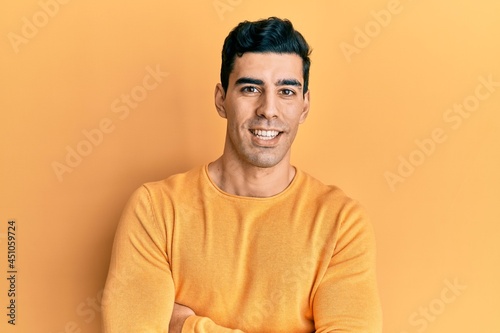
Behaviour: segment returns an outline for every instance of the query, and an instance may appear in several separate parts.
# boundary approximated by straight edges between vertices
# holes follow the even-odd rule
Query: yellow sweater
[[[381,332],[381,312],[375,277],[375,246],[372,228],[360,206],[336,187],[324,185],[299,169],[291,184],[280,194],[267,198],[240,197],[223,192],[209,178],[207,165],[159,182],[145,184],[134,193],[124,211],[116,233],[109,273],[102,301],[103,311],[103,327],[105,333],[146,333],[167,332],[174,301],[192,308],[196,314],[186,320],[182,332],[371,332]]]

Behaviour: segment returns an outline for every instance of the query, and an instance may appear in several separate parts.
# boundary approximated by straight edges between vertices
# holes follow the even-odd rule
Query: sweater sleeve
[[[183,326],[182,333],[203,333],[207,332],[214,333],[243,333],[243,331],[236,329],[231,329],[220,326],[216,324],[210,319],[206,317],[194,316],[189,316],[186,320]]]
[[[175,290],[168,257],[166,251],[166,234],[165,225],[158,222],[151,206],[151,199],[147,188],[143,186],[132,195],[123,212],[115,236],[110,266],[102,300],[103,322],[103,333],[167,333],[175,299]],[[196,316],[190,316],[186,321],[183,327],[183,332],[201,333],[208,332],[218,333],[243,332],[216,325],[210,318]]]
[[[382,332],[382,315],[376,281],[375,260],[375,239],[373,229],[364,212],[355,202],[349,202],[339,214],[340,222],[335,245],[328,267],[313,300],[313,311],[316,333],[329,332],[354,332],[377,333]]]
[[[110,266],[102,300],[103,328],[103,333],[123,333],[127,332],[162,333],[167,332],[174,303],[174,286],[168,258],[166,252],[166,237],[165,226],[157,222],[151,207],[150,196],[147,190],[144,186],[135,191],[126,206],[121,218],[115,235]]]

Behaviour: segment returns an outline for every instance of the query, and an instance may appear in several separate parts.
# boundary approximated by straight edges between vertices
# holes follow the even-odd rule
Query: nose
[[[278,116],[278,101],[277,99],[278,97],[271,93],[266,93],[261,95],[261,102],[258,107],[256,111],[257,115],[264,118],[269,119],[277,118]]]

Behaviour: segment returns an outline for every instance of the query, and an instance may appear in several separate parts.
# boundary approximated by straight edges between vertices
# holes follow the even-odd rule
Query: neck
[[[255,197],[271,197],[285,190],[294,178],[296,171],[294,167],[290,164],[288,159],[284,159],[275,166],[267,168],[262,168],[254,166],[243,165],[238,161],[230,160],[223,155],[208,166],[208,173],[213,182],[222,190],[227,193],[240,196]]]

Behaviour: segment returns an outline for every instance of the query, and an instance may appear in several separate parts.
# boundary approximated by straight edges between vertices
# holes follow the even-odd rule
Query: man
[[[111,265],[103,299],[103,326],[106,333],[147,332],[381,332],[381,313],[376,285],[374,237],[371,227],[359,205],[334,186],[327,186],[290,164],[290,149],[300,124],[304,122],[309,112],[310,94],[308,87],[310,49],[303,37],[286,19],[270,18],[262,21],[240,23],[226,38],[222,53],[221,83],[215,88],[215,106],[219,115],[227,120],[226,140],[222,156],[212,163],[158,182],[145,184],[135,192],[125,209],[116,233]]]

